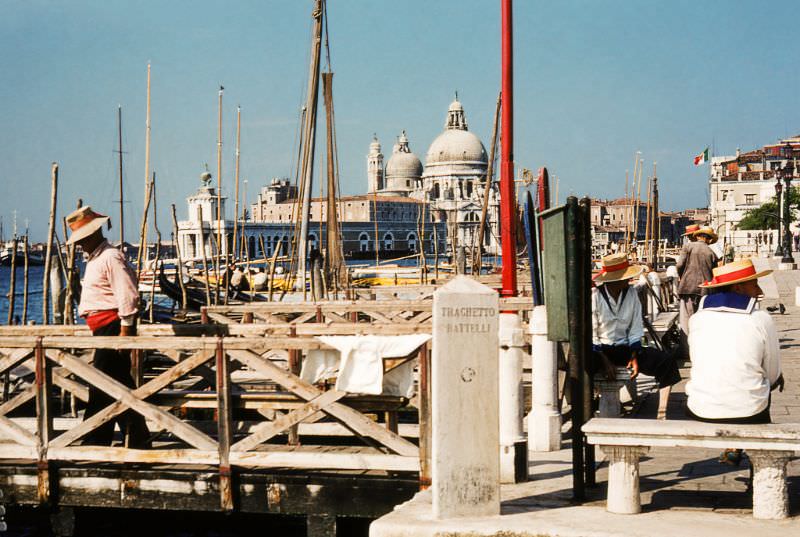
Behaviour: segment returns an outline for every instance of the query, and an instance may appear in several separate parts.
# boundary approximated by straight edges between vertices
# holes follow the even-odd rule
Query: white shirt
[[[712,419],[736,418],[753,416],[764,410],[768,403],[771,385],[776,382],[781,372],[778,337],[774,322],[768,313],[757,309],[755,299],[734,293],[726,292],[703,297],[698,312],[691,317],[689,323],[689,345],[692,365],[690,379],[686,387],[689,409],[697,416]]]
[[[138,304],[139,296],[135,273],[126,260],[123,253],[104,240],[87,258],[83,280],[81,296],[78,310],[79,316],[85,316],[99,311],[116,310],[121,320],[122,325],[133,325],[138,311]]]
[[[599,288],[592,289],[592,310],[593,346],[609,345],[613,346],[626,345],[637,347],[641,344],[641,339],[643,335],[643,328],[641,308],[641,303],[635,288],[629,286],[624,295],[620,294],[620,303],[607,293],[608,303],[604,298]]]

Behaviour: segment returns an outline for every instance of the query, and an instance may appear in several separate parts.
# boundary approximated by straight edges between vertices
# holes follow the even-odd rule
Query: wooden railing
[[[15,369],[15,385],[6,384],[7,396],[0,406],[0,461],[25,460],[37,465],[39,501],[47,502],[54,490],[50,477],[51,464],[60,461],[78,462],[199,465],[218,468],[222,509],[233,509],[232,467],[320,470],[379,470],[391,472],[419,472],[422,483],[428,481],[428,347],[423,345],[412,359],[419,359],[419,395],[414,399],[420,412],[420,449],[398,425],[395,412],[408,406],[407,398],[394,396],[359,396],[308,383],[298,376],[301,352],[328,347],[294,327],[294,335],[263,336],[264,325],[225,326],[226,335],[187,336],[163,335],[180,328],[172,326],[141,327],[144,335],[133,337],[86,337],[82,327],[34,327],[6,328],[0,331],[0,378]],[[79,445],[84,436],[128,410],[144,416],[154,437],[153,449]],[[89,364],[95,349],[112,348],[131,352],[135,370],[144,371],[135,388],[129,388]],[[90,386],[107,394],[115,401],[87,420],[74,420],[65,431],[53,425],[69,412],[57,404],[68,396],[86,402]],[[272,359],[275,355],[289,355],[288,367]],[[324,437],[337,435],[335,451]],[[213,334],[214,327],[193,328]],[[160,371],[150,367],[157,362],[162,364]],[[35,410],[28,410],[30,401],[35,400]],[[253,377],[257,377],[258,387],[253,388]]]

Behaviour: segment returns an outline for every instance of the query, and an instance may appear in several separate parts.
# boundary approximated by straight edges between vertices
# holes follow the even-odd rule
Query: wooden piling
[[[23,240],[24,249],[23,256],[24,261],[23,282],[23,305],[21,321],[22,326],[27,324],[28,299],[29,283],[29,246],[27,232]]]
[[[142,221],[140,231],[139,249],[137,255],[137,286],[141,275],[142,267],[143,262],[147,259],[147,246],[146,242],[147,230],[147,222],[150,203],[152,196],[152,191],[155,179],[155,173],[152,178],[148,183],[146,193],[146,197],[144,205]]]
[[[175,204],[171,204],[171,208],[173,224],[175,249],[178,262],[178,274],[177,278],[181,289],[181,308],[185,311],[187,307],[187,293],[183,279],[183,271],[182,256],[180,248],[180,243],[178,233],[178,228]],[[202,235],[202,228],[201,233]]]
[[[58,172],[59,167],[57,163],[53,161],[51,171],[51,200],[45,262],[43,280],[43,318],[42,323],[46,325],[49,324],[49,302],[48,298],[49,288],[49,280],[51,265],[51,260],[55,229],[56,210],[57,200]]]
[[[10,325],[14,324],[15,303],[16,283],[16,263],[18,239],[15,235],[12,241],[11,263],[11,267],[8,296],[8,317],[7,324]]]

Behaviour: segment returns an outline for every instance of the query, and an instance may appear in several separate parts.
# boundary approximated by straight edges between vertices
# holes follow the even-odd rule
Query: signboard
[[[547,311],[548,341],[569,341],[569,316],[567,295],[566,238],[565,222],[566,218],[566,206],[562,205],[540,213],[542,223],[544,243],[543,260],[543,280],[545,303]]]

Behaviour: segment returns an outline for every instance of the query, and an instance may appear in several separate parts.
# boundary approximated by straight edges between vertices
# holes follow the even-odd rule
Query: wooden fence
[[[233,509],[232,468],[287,468],[305,470],[378,470],[386,472],[419,472],[422,483],[428,482],[429,454],[428,387],[429,351],[424,344],[416,356],[406,359],[419,359],[420,389],[416,401],[420,419],[418,446],[399,428],[396,412],[410,403],[405,397],[355,395],[307,382],[298,376],[301,352],[329,347],[285,323],[277,327],[258,325],[181,327],[174,325],[143,327],[139,337],[86,337],[84,327],[11,327],[0,329],[0,376],[15,379],[13,386],[7,381],[0,410],[0,463],[24,460],[36,465],[39,501],[46,503],[55,492],[50,478],[51,464],[63,461],[95,463],[121,463],[212,466],[219,474],[221,508]],[[79,445],[86,435],[129,409],[145,417],[155,437],[153,449],[142,450],[119,447]],[[90,365],[94,349],[113,348],[130,352],[138,384],[130,389]],[[63,406],[66,399],[88,400],[89,387],[100,390],[115,401],[98,413],[65,429],[54,426],[70,411]],[[288,354],[286,367],[273,357]],[[190,335],[173,335],[182,330],[196,332]],[[325,439],[336,434],[335,446]]]

